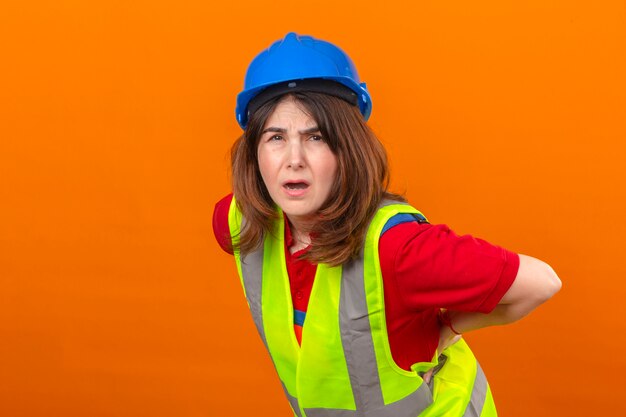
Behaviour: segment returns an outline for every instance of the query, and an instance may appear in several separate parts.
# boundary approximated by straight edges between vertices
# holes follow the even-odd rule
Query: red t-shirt
[[[379,257],[382,272],[387,325],[390,347],[393,358],[400,367],[407,370],[416,362],[430,361],[438,345],[440,328],[437,315],[440,308],[455,310],[488,313],[494,309],[514,281],[519,267],[519,256],[515,253],[469,235],[458,236],[445,225],[433,225],[414,221],[399,224],[386,231],[379,239]],[[285,254],[294,308],[297,316],[306,312],[317,265],[298,259],[302,251],[291,254],[288,249],[292,242],[288,221],[285,221]],[[228,252],[229,242],[228,213],[232,197],[231,193],[216,204],[213,216],[213,226],[215,237],[222,248]],[[299,342],[301,337],[301,326],[296,325],[295,330]]]

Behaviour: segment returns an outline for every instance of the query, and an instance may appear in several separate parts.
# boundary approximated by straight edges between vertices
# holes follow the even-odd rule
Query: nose
[[[304,150],[301,143],[299,141],[295,141],[290,144],[287,157],[287,164],[289,168],[296,169],[303,168],[305,165],[305,159]]]

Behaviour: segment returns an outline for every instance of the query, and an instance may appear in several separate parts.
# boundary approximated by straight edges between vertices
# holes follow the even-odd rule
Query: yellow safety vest
[[[257,329],[273,361],[287,397],[296,417],[424,417],[498,416],[486,378],[470,349],[462,339],[428,362],[415,363],[408,372],[397,365],[391,355],[386,326],[382,276],[379,262],[378,241],[386,222],[398,213],[421,214],[410,205],[384,201],[369,226],[364,245],[358,258],[336,267],[318,264],[300,346],[293,331],[294,314],[284,252],[284,223],[280,214],[271,233],[266,234],[262,247],[243,258],[237,250],[234,254],[243,289]],[[233,197],[229,213],[229,226],[233,243],[237,242],[243,219]],[[425,384],[420,375],[432,367],[439,367],[430,384]]]

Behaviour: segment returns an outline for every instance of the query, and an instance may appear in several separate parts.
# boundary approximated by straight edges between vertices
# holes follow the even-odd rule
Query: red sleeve
[[[381,237],[379,250],[381,265],[387,279],[393,280],[394,290],[400,296],[405,308],[411,311],[421,311],[433,308],[447,308],[453,310],[488,313],[493,310],[514,281],[519,265],[519,255],[505,249],[469,235],[459,236],[445,225],[432,225],[425,223],[410,222],[400,224],[390,229]]]
[[[228,222],[228,215],[233,195],[229,194],[216,203],[213,214],[213,220],[212,222],[214,235],[218,243],[223,250],[232,255],[230,232]]]

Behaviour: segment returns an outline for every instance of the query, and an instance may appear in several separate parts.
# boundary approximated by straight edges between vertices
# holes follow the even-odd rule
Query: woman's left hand
[[[457,342],[461,339],[462,335],[456,334],[447,326],[442,326],[440,330],[440,335],[439,344],[437,349],[437,353],[440,354],[444,351],[443,350]],[[422,378],[426,383],[430,383],[433,373],[435,368],[432,368],[423,375]]]

